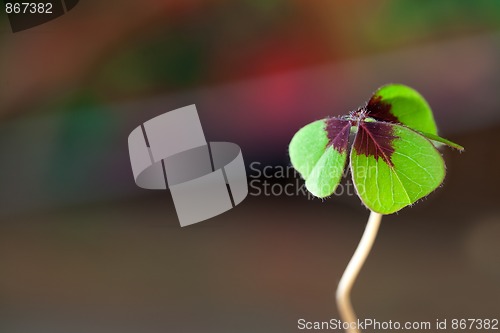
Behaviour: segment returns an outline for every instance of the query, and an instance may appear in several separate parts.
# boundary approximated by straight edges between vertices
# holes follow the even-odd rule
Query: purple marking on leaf
[[[380,157],[391,167],[394,165],[391,159],[394,149],[393,141],[398,138],[394,133],[393,127],[390,123],[376,122],[360,122],[354,144],[354,148],[357,154],[368,156],[373,156],[377,161]]]
[[[392,107],[391,103],[383,102],[382,97],[374,95],[369,101],[366,107],[368,116],[380,121],[384,121],[394,123],[400,123],[399,119],[394,115],[390,112]]]
[[[345,153],[348,147],[350,130],[352,122],[348,120],[343,120],[335,117],[326,119],[325,124],[325,129],[327,133],[328,140],[327,147],[332,145],[334,149],[341,153]]]

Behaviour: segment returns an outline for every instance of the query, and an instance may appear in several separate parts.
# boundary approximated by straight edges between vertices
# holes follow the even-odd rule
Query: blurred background
[[[297,319],[326,320],[338,317],[334,302],[335,287],[362,234],[368,214],[356,196],[335,196],[328,200],[309,200],[303,196],[249,196],[240,206],[208,221],[180,229],[169,192],[142,190],[134,185],[128,154],[127,136],[136,126],[157,115],[192,103],[197,105],[207,140],[234,142],[241,146],[246,165],[290,166],[286,148],[292,136],[302,125],[327,116],[344,114],[364,103],[378,86],[392,82],[408,84],[421,92],[433,107],[441,135],[464,145],[466,153],[443,150],[449,173],[443,186],[417,205],[385,218],[376,245],[353,290],[353,303],[359,317],[398,321],[431,321],[458,318],[500,318],[500,213],[498,209],[500,121],[500,2],[495,0],[467,1],[328,1],[264,0],[110,1],[82,0],[72,11],[50,22],[15,34],[11,32],[6,15],[0,15],[0,332],[297,332]],[[296,179],[274,175],[269,182],[283,185]],[[258,177],[256,171],[247,167],[248,177]]]

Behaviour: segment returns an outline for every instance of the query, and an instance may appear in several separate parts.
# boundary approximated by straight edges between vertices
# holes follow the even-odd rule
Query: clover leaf
[[[436,146],[443,144],[462,151],[463,147],[437,135],[437,128],[431,109],[425,99],[415,90],[407,86],[399,84],[391,84],[379,88],[365,105],[345,116],[328,118],[311,123],[299,130],[292,139],[288,150],[292,164],[305,180],[306,187],[313,195],[322,198],[332,195],[340,182],[347,162],[347,157],[350,153],[350,168],[354,184],[358,194],[365,206],[374,212],[382,214],[392,214],[428,195],[441,184],[445,176],[445,164]]]

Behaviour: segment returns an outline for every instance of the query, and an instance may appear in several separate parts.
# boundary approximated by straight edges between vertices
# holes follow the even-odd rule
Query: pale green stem
[[[350,297],[350,293],[354,283],[365,261],[369,254],[374,242],[382,219],[382,215],[372,211],[369,217],[364,233],[354,254],[346,268],[338,285],[336,293],[336,299],[341,321],[351,323],[349,329],[345,329],[347,333],[360,333],[355,324],[357,322],[357,318],[351,303]]]

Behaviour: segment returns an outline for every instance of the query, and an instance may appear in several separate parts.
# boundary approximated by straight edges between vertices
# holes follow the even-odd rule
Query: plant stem
[[[357,318],[352,306],[350,298],[350,293],[354,283],[365,261],[369,254],[374,242],[382,219],[382,215],[372,211],[369,217],[365,230],[356,250],[345,270],[337,288],[336,295],[336,300],[341,320],[350,323],[357,322]],[[352,333],[360,333],[355,324],[351,324],[345,332]]]

